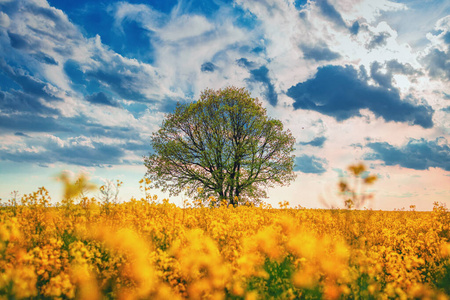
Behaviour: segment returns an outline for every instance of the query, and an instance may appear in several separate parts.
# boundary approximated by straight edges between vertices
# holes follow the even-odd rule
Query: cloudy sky
[[[318,207],[342,206],[336,187],[339,177],[347,175],[346,166],[362,160],[380,180],[372,187],[375,197],[370,206],[376,209],[394,209],[416,205],[418,209],[431,209],[434,201],[450,203],[450,2],[439,0],[390,1],[386,0],[234,0],[97,1],[35,0],[0,0],[0,198],[9,200],[11,192],[30,193],[42,185],[49,189],[54,201],[59,200],[61,187],[53,178],[63,170],[88,173],[95,182],[107,179],[125,181],[120,195],[123,200],[141,196],[137,181],[145,175],[142,157],[150,151],[149,138],[178,102],[194,102],[205,88],[217,89],[231,85],[243,86],[262,101],[270,116],[281,120],[296,138],[296,181],[289,186],[270,190],[268,202],[274,204],[287,199],[293,206]]]

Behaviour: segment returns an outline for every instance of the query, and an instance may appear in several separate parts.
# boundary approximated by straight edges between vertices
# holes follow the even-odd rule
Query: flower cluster
[[[172,204],[166,199],[160,202],[145,190],[145,197],[121,203],[84,198],[51,206],[51,201],[45,189],[41,188],[38,192],[23,196],[21,203],[7,204],[0,208],[0,298],[28,299],[34,298],[87,299],[342,299],[392,298],[413,299],[419,298],[449,299],[450,291],[450,213],[444,206],[437,204],[432,212],[402,211],[389,212],[365,210],[309,210],[300,208],[292,209],[287,202],[281,203],[281,209],[274,209],[270,205],[208,208],[189,202],[181,208]],[[147,183],[142,181],[143,190]]]

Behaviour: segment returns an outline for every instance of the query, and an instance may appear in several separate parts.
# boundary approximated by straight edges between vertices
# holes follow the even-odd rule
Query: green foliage
[[[436,286],[448,295],[450,295],[450,259],[443,267],[442,275],[438,282],[437,282]]]
[[[289,130],[283,131],[283,126],[280,121],[268,117],[265,110],[257,99],[251,97],[247,90],[232,87],[216,91],[208,89],[203,92],[197,102],[186,104],[178,104],[173,114],[167,115],[160,129],[153,134],[151,141],[153,152],[145,158],[146,176],[152,181],[152,187],[157,187],[174,195],[184,192],[192,196],[202,197],[207,203],[211,196],[218,197],[218,204],[225,198],[232,206],[249,201],[257,202],[266,195],[265,188],[288,183],[296,177],[293,171],[294,158],[291,154],[295,140]]]
[[[294,267],[292,263],[292,257],[287,256],[281,262],[273,261],[275,260],[266,259],[264,266],[265,273],[267,271],[268,276],[265,280],[266,293],[266,298],[274,299],[278,299],[287,298],[287,295],[292,292],[295,288],[291,280],[292,276],[294,272]]]

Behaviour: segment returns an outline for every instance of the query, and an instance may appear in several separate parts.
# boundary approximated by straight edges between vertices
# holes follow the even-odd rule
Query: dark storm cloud
[[[121,98],[142,102],[149,102],[142,90],[153,86],[155,82],[156,72],[149,71],[150,68],[136,60],[130,61],[125,57],[118,55],[112,55],[113,51],[107,47],[94,45],[88,59],[83,59],[82,63],[78,62],[73,59],[75,51],[84,45],[88,45],[88,39],[83,36],[79,29],[72,24],[63,12],[52,7],[42,7],[29,1],[20,1],[15,9],[11,10],[8,17],[12,20],[4,39],[9,45],[2,45],[11,52],[18,55],[3,58],[10,64],[14,60],[21,63],[33,60],[33,63],[37,63],[49,65],[59,65],[58,61],[50,53],[56,52],[68,59],[64,66],[64,70],[73,83],[73,88],[84,94],[91,94],[103,91],[107,88]],[[24,91],[49,100],[55,98],[51,93],[45,94],[49,89],[43,89],[51,84],[37,80],[38,74],[12,72],[8,72],[3,69],[5,73],[21,86]],[[143,50],[140,44],[132,43],[136,48]],[[32,70],[37,73],[37,67]]]
[[[378,34],[373,36],[369,43],[368,42],[367,48],[370,50],[374,49],[378,47],[385,46],[387,43],[387,39],[392,36],[387,32],[381,32]]]
[[[414,69],[411,64],[407,63],[405,64],[401,63],[396,60],[391,60],[386,62],[387,67],[390,72],[395,73],[407,75],[422,75],[423,73],[419,70]]]
[[[390,60],[383,64],[375,61],[371,64],[370,71],[370,75],[372,79],[382,87],[388,89],[393,88],[392,82],[394,74],[401,74],[411,76],[413,81],[415,80],[415,76],[424,74],[419,70],[414,69],[410,64],[406,63],[407,64],[400,63],[396,60]]]
[[[264,95],[269,102],[272,106],[276,106],[276,105],[278,101],[278,96],[272,83],[269,77],[269,71],[266,66],[263,66],[258,69],[251,70],[250,72],[252,76],[251,76],[250,80],[262,83],[265,88],[265,90]]]
[[[148,143],[136,142],[128,142],[124,147],[124,149],[129,150],[134,152],[132,153],[139,154],[140,152],[140,156],[142,156],[149,153],[150,147]]]
[[[116,102],[108,97],[105,93],[101,92],[99,92],[91,95],[87,95],[85,98],[87,101],[93,104],[105,105],[106,106],[118,107],[120,106],[119,103]]]
[[[349,29],[351,34],[356,35],[359,33],[360,25],[358,21],[355,21]]]
[[[406,99],[402,100],[397,89],[389,89],[369,85],[365,80],[362,80],[357,71],[351,66],[342,67],[329,65],[324,67],[319,68],[314,78],[298,84],[289,88],[286,94],[295,100],[294,105],[294,109],[298,109],[313,110],[333,117],[340,121],[348,119],[355,116],[360,116],[360,109],[370,109],[377,117],[381,117],[387,121],[404,122],[414,125],[419,125],[425,128],[431,128],[433,125],[432,116],[434,112],[431,107],[424,105],[417,105]],[[367,76],[362,73],[362,77]]]
[[[450,80],[450,50],[447,50],[447,52],[437,49],[432,49],[430,53],[423,58],[422,61],[424,63],[429,75],[435,78],[441,78],[445,80]]]
[[[265,90],[263,93],[263,95],[269,102],[272,106],[276,106],[278,99],[278,94],[276,93],[274,84],[271,81],[268,68],[265,66],[258,67],[256,63],[252,62],[245,58],[242,58],[236,61],[238,65],[249,70],[251,76],[246,80],[254,83],[261,83]]]
[[[300,47],[303,52],[304,58],[307,59],[311,59],[317,61],[329,61],[340,58],[342,56],[341,55],[337,53],[332,51],[325,45],[311,46],[303,45]]]
[[[15,132],[15,134],[13,135],[17,136],[26,137],[30,137],[22,132]]]
[[[27,94],[21,91],[12,90],[11,92],[2,92],[0,98],[0,108],[3,113],[9,113],[13,114],[27,112],[35,114],[52,115],[58,115],[59,113],[57,110],[44,105],[33,95]]]
[[[128,100],[141,101],[145,101],[146,97],[138,91],[140,89],[134,88],[133,84],[135,81],[134,75],[129,75],[121,74],[116,70],[110,70],[106,68],[86,72],[87,77],[91,80],[97,80],[108,86],[112,90],[120,96]]]
[[[12,66],[8,65],[4,59],[0,58],[0,71],[19,86],[21,87],[24,92],[30,96],[41,97],[46,100],[61,100],[60,98],[50,93],[48,88],[48,84],[28,74],[25,70],[11,67]]]
[[[27,75],[17,75],[12,79],[18,84],[22,87],[23,91],[31,95],[45,98],[46,99],[55,99],[57,98],[53,95],[48,93],[47,89],[46,91],[47,84],[31,76]]]
[[[326,170],[327,163],[328,163],[326,159],[322,159],[315,156],[301,155],[303,156],[297,157],[295,158],[295,162],[294,171],[299,171],[303,173],[318,174],[322,174],[327,171]]]
[[[450,146],[445,138],[442,137],[435,140],[416,139],[412,139],[405,145],[401,147],[396,147],[384,142],[369,143],[367,146],[373,150],[373,153],[366,155],[365,159],[372,160],[382,160],[387,165],[399,165],[406,168],[421,170],[425,170],[434,167],[450,171]]]
[[[375,82],[377,83],[382,87],[386,88],[387,89],[392,87],[392,80],[393,78],[392,73],[388,72],[386,73],[380,72],[381,64],[377,62],[373,62],[371,65],[370,71],[370,75]]]
[[[139,133],[131,128],[127,127],[116,127],[106,126],[99,124],[92,124],[84,125],[85,121],[80,130],[85,133],[89,136],[100,137],[104,137],[123,140],[130,141],[134,140],[137,141],[143,140]]]
[[[317,147],[323,147],[324,144],[327,139],[326,137],[318,137],[308,142],[301,142],[298,144],[303,145],[307,145]]]
[[[7,34],[10,46],[15,49],[23,51],[29,54],[39,50],[51,48],[56,51],[60,48],[64,48],[72,53],[72,39],[82,39],[82,36],[73,24],[71,24],[62,12],[52,7],[42,7],[37,3],[30,1],[14,1],[4,4],[2,8],[8,15],[10,20],[12,20],[11,24],[8,28]],[[44,63],[54,63],[50,57],[38,57],[36,59],[44,58]]]
[[[236,61],[239,66],[245,68],[249,69],[253,69],[257,68],[257,64],[248,60],[249,59],[243,58],[241,58]]]
[[[94,166],[114,164],[121,164],[121,159],[124,155],[123,149],[119,146],[111,145],[107,145],[99,143],[93,143],[93,147],[85,146],[80,145],[60,148],[53,151],[52,152],[57,155],[55,161],[71,164],[83,166]]]
[[[133,64],[119,56],[113,56],[111,61],[106,61],[99,59],[96,64],[83,64],[74,60],[69,59],[64,65],[64,71],[70,79],[74,89],[80,90],[85,94],[91,94],[99,93],[106,90],[116,98],[120,98],[137,102],[146,103],[154,103],[156,100],[148,98],[142,91],[151,87],[158,89],[156,83],[158,79],[158,74],[149,70],[146,65],[140,64]]]
[[[52,94],[51,90],[46,83],[30,75],[23,69],[11,67],[2,59],[0,59],[0,73],[11,82],[14,82],[14,85],[9,84],[9,88],[7,92],[1,92],[0,101],[0,109],[2,113],[0,117],[0,128],[9,131],[45,132],[68,131],[68,128],[61,123],[61,119],[57,119],[61,113],[57,110],[46,105],[45,103],[62,99]]]
[[[147,154],[149,150],[150,144],[141,136],[139,132],[131,128],[127,127],[116,127],[104,126],[100,124],[95,124],[88,126],[84,126],[83,130],[87,133],[88,136],[92,136],[96,137],[117,139],[121,141],[121,144],[117,147],[119,147],[123,150],[128,150],[141,157]]]
[[[8,32],[8,36],[10,40],[10,43],[13,48],[20,49],[24,49],[29,48],[29,44],[27,40],[20,35],[18,34],[13,33],[9,31]]]
[[[54,161],[45,161],[49,156],[43,153],[29,152],[24,151],[20,152],[9,152],[0,149],[0,160],[6,160],[14,162],[23,163],[21,162],[30,163],[41,163],[42,161],[42,164],[47,165],[48,163],[52,163]]]
[[[70,129],[64,125],[62,125],[60,121],[50,117],[43,117],[38,115],[34,113],[23,113],[25,114],[5,115],[0,115],[0,128],[2,128],[2,131],[14,131],[37,132],[53,132],[70,131]]]
[[[40,62],[51,65],[58,65],[58,62],[52,57],[42,52],[39,52],[35,54],[34,53],[33,57]]]
[[[334,6],[330,4],[327,0],[317,0],[316,3],[317,5],[320,9],[323,15],[325,16],[337,25],[342,27],[346,27],[346,25],[340,13],[336,10]]]
[[[121,163],[124,152],[120,146],[114,146],[97,143],[93,143],[93,147],[84,145],[73,145],[61,147],[60,145],[48,143],[44,151],[39,152],[25,151],[22,150],[13,152],[12,151],[0,150],[0,159],[4,160],[8,160],[16,162],[24,162],[46,164],[59,162],[83,166],[101,166]]]
[[[216,66],[212,63],[210,62],[206,62],[201,65],[201,71],[204,72],[208,73],[209,72],[214,72],[216,70]]]

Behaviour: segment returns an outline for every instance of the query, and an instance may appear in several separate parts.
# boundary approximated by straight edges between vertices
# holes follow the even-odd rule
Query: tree
[[[235,206],[244,201],[257,202],[266,195],[265,188],[288,183],[296,177],[293,171],[294,159],[292,153],[295,139],[289,130],[284,131],[282,122],[268,117],[260,101],[252,96],[243,88],[230,87],[216,91],[209,89],[203,91],[198,101],[190,104],[177,104],[175,111],[167,115],[159,130],[152,135],[151,144],[154,152],[143,158],[147,170],[146,176],[152,181],[153,187],[160,188],[164,191],[169,191],[172,196],[184,191],[191,196],[199,196],[206,199],[212,196],[217,197],[220,201],[225,199],[230,204]]]

